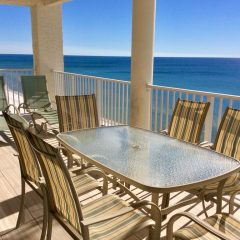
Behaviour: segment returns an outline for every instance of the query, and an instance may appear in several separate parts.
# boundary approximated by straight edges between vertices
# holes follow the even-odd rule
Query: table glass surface
[[[239,163],[235,160],[205,149],[156,133],[126,126],[119,127],[106,127],[94,129],[83,130],[64,133],[57,135],[60,141],[70,146],[76,151],[109,168],[137,182],[146,186],[160,188],[169,188],[177,186],[188,185],[196,182],[203,181],[228,173],[239,167]]]

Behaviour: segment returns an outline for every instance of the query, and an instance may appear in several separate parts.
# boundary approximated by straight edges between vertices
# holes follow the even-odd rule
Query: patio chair
[[[56,100],[58,116],[59,120],[59,126],[60,132],[63,132],[77,130],[85,128],[92,128],[99,127],[99,124],[97,108],[96,99],[94,94],[90,95],[70,96],[56,96]]]
[[[161,132],[178,139],[195,144],[199,144],[200,142],[201,133],[210,104],[209,102],[201,102],[185,100],[178,98],[172,116],[170,123],[170,126],[168,130],[161,131]],[[162,203],[162,207],[164,208],[168,207],[170,198],[170,193],[163,194]],[[165,219],[165,216],[162,217]]]
[[[240,110],[227,107],[220,123],[214,144],[205,144],[206,147],[210,146],[212,150],[230,157],[232,157],[240,161]],[[217,203],[217,212],[220,212],[222,207],[222,195],[230,195],[234,192],[240,189],[240,173],[236,173],[230,177],[220,184],[218,183],[212,184],[203,189],[197,189],[195,193],[208,201],[210,200]]]
[[[203,220],[200,219],[194,215],[188,212],[183,212],[185,213],[180,213],[176,214],[169,220],[167,228],[167,240],[174,240],[172,239],[179,240],[215,240],[219,239],[226,240],[240,240],[240,220],[236,219],[233,215],[225,213],[216,214]],[[184,217],[194,222],[194,224],[180,229],[173,233],[173,226],[175,221],[181,217]],[[232,203],[234,199],[230,199]]]
[[[51,239],[52,223],[53,215],[56,219],[74,239],[78,239],[91,240],[95,239],[100,240],[125,239],[135,233],[145,228],[154,229],[154,234],[156,234],[152,239],[156,240],[160,238],[160,231],[159,227],[160,217],[160,209],[154,204],[147,201],[143,201],[130,204],[121,199],[119,196],[107,194],[84,205],[80,203],[66,167],[61,158],[61,156],[58,151],[38,137],[30,132],[28,132],[31,143],[38,158],[44,174],[46,182],[49,204],[49,218],[47,239]],[[154,217],[155,215],[154,221],[150,218],[148,213],[143,207],[148,205],[152,206],[155,212]]]
[[[99,127],[99,124],[97,108],[96,99],[94,94],[90,95],[70,96],[56,96],[56,102],[59,121],[59,128],[60,132],[72,131],[81,129],[86,128],[90,128]],[[81,160],[74,155],[74,159],[69,156],[69,167],[71,167],[75,158],[78,165],[85,166],[81,161]]]
[[[12,135],[15,143],[17,147],[21,173],[21,183],[22,189],[21,198],[21,202],[19,214],[16,227],[19,227],[22,219],[24,209],[25,193],[25,184],[27,184],[43,199],[44,203],[44,221],[42,235],[41,239],[44,239],[46,231],[47,219],[47,210],[46,197],[44,197],[45,191],[44,193],[45,188],[42,183],[43,181],[42,173],[37,160],[30,144],[29,143],[26,133],[26,129],[30,129],[29,128],[28,122],[18,114],[8,114],[5,110],[3,113]],[[105,194],[107,190],[106,187],[107,187],[106,178],[102,188],[98,181],[87,174],[92,173],[97,174],[104,178],[105,176],[99,171],[95,168],[90,168],[85,171],[80,171],[77,167],[69,170],[71,175],[71,179],[78,195],[84,194],[92,190],[98,189]]]
[[[5,111],[3,111],[3,115],[7,123],[9,128],[12,135],[18,151],[18,157],[20,166],[21,178],[21,197],[19,213],[16,225],[16,228],[19,228],[24,214],[25,193],[25,189],[26,183],[37,193],[39,197],[43,199],[44,209],[46,209],[47,205],[46,198],[44,198],[44,193],[45,195],[44,189],[40,183],[42,175],[39,166],[25,134],[25,128],[28,128],[28,122],[18,114],[9,114]],[[46,214],[46,210],[44,211],[43,226],[41,240],[45,239],[47,223]]]
[[[170,123],[170,126],[168,130],[166,130],[162,131],[166,133],[171,137],[172,137],[195,144],[199,144],[200,143],[200,139],[201,133],[204,123],[210,104],[209,102],[201,102],[185,100],[178,99],[176,103]]]
[[[21,76],[22,90],[23,88],[24,103],[20,104],[19,108],[21,108],[25,109],[29,112],[30,112],[32,117],[33,123],[38,132],[44,131],[45,133],[47,130],[47,125],[49,125],[54,128],[56,128],[56,124],[58,124],[58,119],[57,112],[56,110],[52,108],[50,100],[48,94],[46,82],[46,77],[44,76]],[[40,125],[35,121],[40,118],[42,118],[46,121],[44,123],[43,121]]]

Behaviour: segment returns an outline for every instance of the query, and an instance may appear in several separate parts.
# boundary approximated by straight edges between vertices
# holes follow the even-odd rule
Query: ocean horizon
[[[195,57],[155,57],[154,62],[154,75],[153,84],[158,85],[204,91],[236,95],[240,95],[240,58],[229,58]],[[75,56],[65,55],[64,57],[65,71],[75,73],[96,76],[116,79],[121,80],[130,81],[131,57],[104,56]],[[29,54],[0,54],[0,69],[5,68],[33,68],[33,56]]]

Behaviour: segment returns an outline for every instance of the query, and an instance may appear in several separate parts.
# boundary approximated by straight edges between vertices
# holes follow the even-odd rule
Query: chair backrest
[[[213,148],[218,152],[237,159],[240,160],[240,110],[235,109],[228,107],[227,107],[223,116],[220,124],[218,130]]]
[[[29,108],[33,109],[37,109],[50,107],[51,104],[49,99],[46,82],[46,77],[44,76],[21,76],[22,89],[23,89],[24,102]]]
[[[63,132],[75,130],[86,128],[90,128],[99,127],[99,124],[97,108],[96,99],[94,94],[90,95],[72,96],[56,96],[56,100],[59,122],[59,126],[60,132]]]
[[[4,77],[2,76],[0,76],[0,111],[6,110],[5,109],[8,105],[6,97],[6,95],[4,85],[5,87]]]
[[[202,129],[210,104],[209,102],[201,102],[185,100],[178,99],[172,116],[168,133],[172,137],[196,144],[200,143],[200,138]]]
[[[39,177],[41,176],[41,172],[36,158],[27,138],[26,134],[26,130],[28,127],[28,122],[20,116],[17,114],[9,114],[4,111],[3,114],[6,121],[10,130],[17,148],[19,154],[19,158],[22,175],[24,178],[35,183],[37,186],[39,181]]]
[[[52,146],[44,141],[38,136],[29,131],[27,132],[28,138],[32,146],[40,164],[46,183],[47,187],[47,191],[50,209],[53,212],[59,215],[72,226],[80,233],[80,222],[82,219],[82,214],[76,191],[75,190],[69,173],[62,158],[59,153],[58,149]]]

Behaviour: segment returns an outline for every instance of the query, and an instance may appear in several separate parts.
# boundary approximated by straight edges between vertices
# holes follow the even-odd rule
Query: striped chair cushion
[[[56,110],[52,108],[47,108],[45,109],[37,109],[34,113],[40,114],[39,115],[43,118],[44,118],[46,122],[50,125],[58,124],[59,122],[58,118],[58,114]]]
[[[86,174],[79,174],[81,175],[72,176],[71,178],[74,185],[76,191],[78,195],[80,195],[97,188],[100,187],[99,183],[95,179],[90,176]]]
[[[227,180],[224,186],[224,192],[231,192],[240,188],[239,185],[240,187],[240,173],[236,173],[232,175],[227,179]],[[219,184],[219,182],[211,184],[207,186],[206,185],[205,192],[207,194],[212,192],[216,192],[217,188]]]
[[[44,76],[38,76],[34,75],[36,76],[21,76],[22,89],[23,91],[24,103],[29,106],[30,109],[37,109],[46,108],[50,106],[51,104],[48,96],[47,85],[46,77]]]
[[[59,121],[59,126],[60,132],[70,131],[85,128],[89,128],[98,127],[99,125],[98,115],[97,110],[96,99],[94,94],[90,95],[74,96],[56,96],[56,101],[58,113]]]
[[[9,128],[10,130],[17,147],[19,155],[19,160],[21,165],[21,169],[24,177],[38,185],[40,174],[38,165],[37,161],[25,134],[24,129],[28,127],[28,124],[25,119],[20,116],[16,114],[8,115],[10,114],[4,113],[4,118],[5,116],[6,122],[10,125]]]
[[[120,239],[124,239],[135,231],[140,224],[150,220],[148,217],[139,211],[135,210],[135,211],[113,219],[92,225],[89,228],[90,240],[111,240],[116,238]],[[106,214],[110,214],[115,212],[129,205],[121,199],[115,195],[106,195],[102,197],[87,204],[83,208],[83,215],[84,219],[92,218],[100,216],[104,216]],[[155,223],[151,220],[152,224]]]
[[[182,100],[178,99],[178,100],[175,107],[168,132],[169,136],[189,142],[194,143],[199,143],[200,141],[200,136],[201,132],[210,104],[211,103],[198,102],[194,101]]]
[[[240,238],[240,222],[232,216],[227,214],[217,214],[213,216],[206,219],[205,221],[211,225],[218,230],[222,232],[227,235],[230,239],[235,240],[239,240]],[[189,226],[181,229],[174,233],[175,239],[176,240],[219,240],[219,238],[210,233],[196,224],[193,224]]]
[[[15,137],[14,136],[15,142],[18,142],[19,150],[19,158],[21,162],[21,166],[24,170],[25,168],[26,174],[28,179],[38,185],[39,179],[39,172],[36,160],[34,155],[33,154],[31,147],[28,142],[25,135],[23,134],[21,130],[17,129],[13,129],[14,133]]]
[[[218,152],[237,159],[240,160],[240,110],[238,110],[227,107],[219,127],[213,149]],[[240,173],[236,173],[229,177],[224,186],[223,194],[228,194],[240,189]],[[207,200],[216,195],[216,191],[219,183],[209,184],[205,189],[205,196]]]
[[[240,160],[240,110],[233,109],[228,107],[225,112],[219,127],[219,129],[217,134],[215,143],[213,148],[218,152],[234,158]]]

